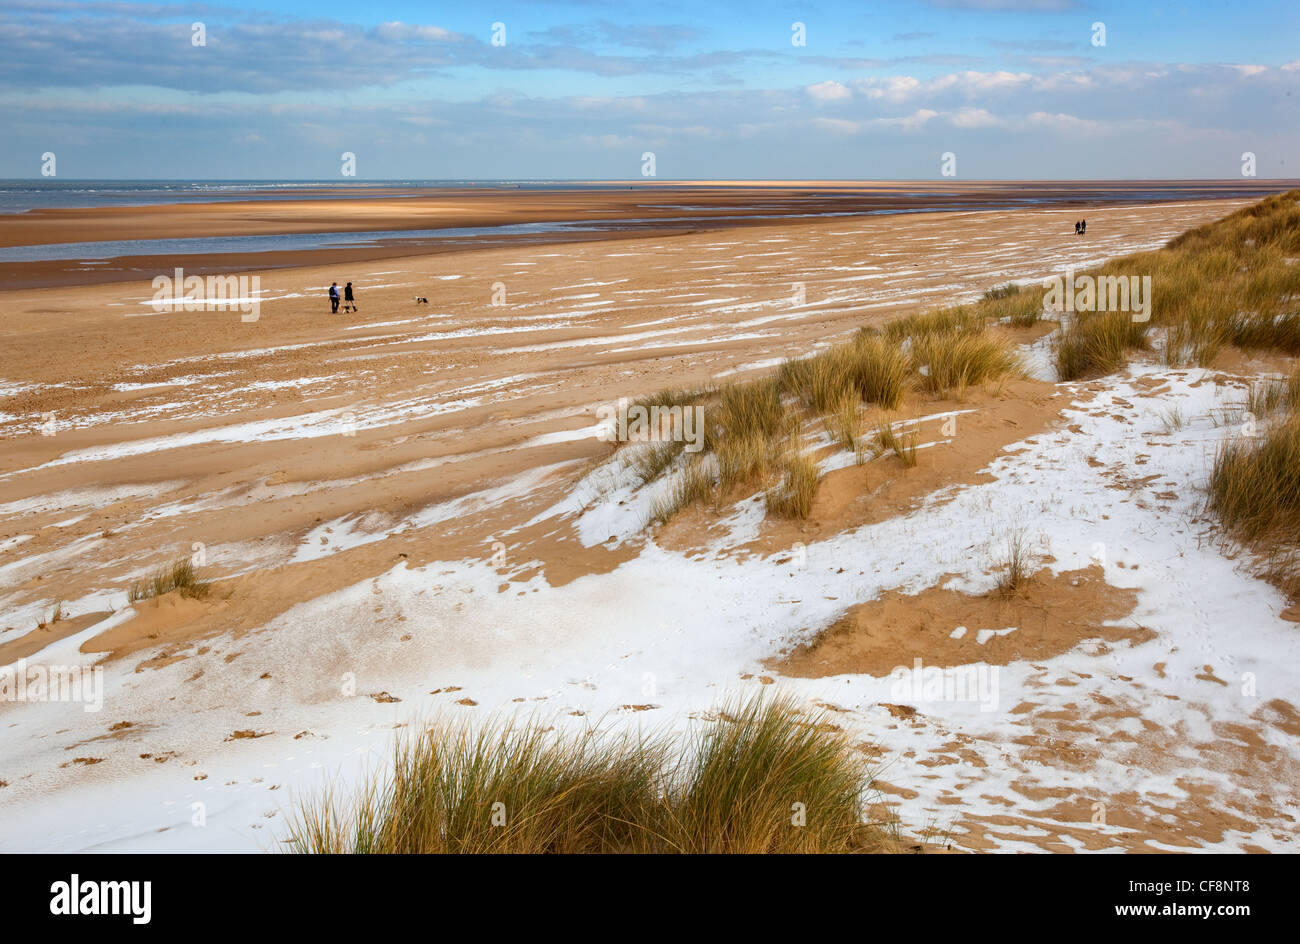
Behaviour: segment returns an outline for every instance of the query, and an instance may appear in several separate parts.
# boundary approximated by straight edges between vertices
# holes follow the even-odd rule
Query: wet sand
[[[999,182],[746,182],[742,185],[716,181],[685,184],[675,182],[611,184],[601,189],[395,191],[387,196],[356,196],[354,191],[298,195],[294,198],[163,205],[44,209],[0,216],[0,249],[58,244],[205,237],[418,231],[539,224],[580,224],[604,227],[608,232],[572,232],[407,239],[379,238],[374,244],[295,251],[291,249],[179,256],[146,252],[127,256],[88,247],[86,260],[0,262],[0,290],[123,281],[170,271],[179,261],[195,274],[366,261],[495,245],[544,245],[607,238],[612,235],[658,236],[769,225],[774,217],[807,218],[812,216],[974,210],[1022,206],[1087,208],[1125,200],[1176,201],[1215,196],[1260,196],[1287,188],[1285,182],[1037,182],[1030,184]]]

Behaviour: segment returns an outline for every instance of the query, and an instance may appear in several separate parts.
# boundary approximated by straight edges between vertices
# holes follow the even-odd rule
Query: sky
[[[58,178],[346,179],[348,152],[356,179],[642,179],[652,152],[655,179],[1240,179],[1248,151],[1258,178],[1300,178],[1300,2],[1087,3],[1082,0],[931,0],[913,3],[855,2],[514,2],[471,0],[455,3],[236,0],[220,4],[0,0],[0,177],[39,177],[51,153]]]

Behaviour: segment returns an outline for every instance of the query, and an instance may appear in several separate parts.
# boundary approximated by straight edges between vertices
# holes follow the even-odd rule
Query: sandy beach
[[[1013,183],[1009,182],[746,182],[611,182],[585,189],[510,190],[461,188],[407,191],[401,188],[358,196],[353,188],[285,199],[272,192],[247,201],[34,209],[0,215],[0,290],[125,281],[169,270],[180,261],[196,275],[363,262],[494,246],[544,245],[636,235],[655,238],[829,217],[993,209],[1075,207],[1083,217],[1087,207],[1118,202],[1180,202],[1210,197],[1253,198],[1287,188],[1283,182],[1184,182],[1153,184],[1139,181]],[[242,239],[244,248],[213,251],[205,247],[225,236]],[[320,235],[309,248],[295,249],[286,236]],[[72,258],[39,255],[42,247],[68,247]],[[12,262],[5,258],[16,246],[38,250]]]
[[[651,536],[633,493],[595,480],[612,448],[599,438],[599,408],[624,398],[758,374],[908,312],[969,301],[1007,281],[1030,282],[1148,248],[1252,202],[1242,198],[1089,204],[1087,237],[1074,236],[1075,205],[729,222],[503,245],[386,246],[315,253],[114,260],[89,274],[84,263],[29,264],[26,277],[58,284],[5,291],[0,394],[0,662],[53,657],[102,663],[113,693],[101,715],[64,705],[4,705],[0,849],[266,848],[283,797],[373,749],[413,710],[494,711],[527,702],[584,723],[646,701],[659,715],[700,713],[719,694],[779,681],[836,710],[893,766],[880,778],[884,799],[916,831],[934,823],[962,849],[1286,848],[1291,812],[1255,798],[1296,776],[1297,756],[1274,745],[1297,732],[1295,709],[1279,698],[1250,718],[1213,716],[1192,732],[1151,693],[1106,688],[1138,662],[1168,664],[1182,680],[1212,657],[1170,655],[1154,612],[1176,587],[1152,588],[1119,561],[1089,571],[1089,546],[1103,539],[1151,568],[1196,540],[1147,544],[1104,521],[1133,486],[1115,477],[1082,494],[1087,508],[1046,510],[1073,470],[1052,463],[1093,451],[1109,468],[1126,424],[1140,453],[1152,428],[1139,396],[1160,386],[1185,398],[1208,397],[1210,373],[1143,374],[1066,389],[1034,370],[1005,390],[948,402],[909,401],[904,413],[926,422],[960,412],[970,435],[931,448],[908,483],[888,481],[867,509],[858,480],[832,472],[807,523],[762,522],[746,504],[720,515],[693,510]],[[1051,550],[1070,577],[1045,589],[1043,608],[1079,610],[1078,624],[1045,626],[1030,651],[994,654],[1020,692],[990,735],[978,714],[926,718],[883,697],[878,683],[905,643],[790,655],[809,630],[852,619],[906,627],[889,592],[911,594],[970,568],[971,547],[994,531],[980,516],[1021,515],[1090,520]],[[500,193],[79,210],[0,217],[0,246],[197,235],[421,229],[486,223],[680,216],[681,189],[518,198]],[[257,321],[229,311],[154,312],[149,271],[244,271],[261,279]],[[735,192],[700,185],[688,199],[736,215],[870,209],[889,194],[805,196],[777,185],[737,210]],[[126,589],[161,565],[193,553],[218,588],[208,600],[160,599],[128,607]],[[1069,732],[1104,725],[1124,736],[1127,762],[1166,785],[1179,779],[1177,751],[1196,755],[1193,771],[1162,802],[1103,763],[1104,744],[1072,755]],[[1196,560],[1276,623],[1278,603],[1217,556]],[[1183,467],[1153,464],[1170,481],[1142,521],[1159,531],[1161,508],[1193,501]],[[1090,775],[1102,778],[1118,811],[1111,832],[1088,830]],[[997,613],[961,614],[959,601],[927,598],[935,622],[996,627]],[[221,813],[222,830],[187,830],[185,806],[198,796]],[[817,572],[776,590],[793,548],[807,553]],[[331,315],[325,290],[351,280],[360,310]],[[903,533],[920,533],[924,560],[874,551]],[[1006,332],[1035,362],[1050,326]],[[360,696],[342,701],[331,694],[344,674],[360,679]],[[645,673],[660,679],[654,697],[637,695]],[[68,617],[33,630],[60,601]]]

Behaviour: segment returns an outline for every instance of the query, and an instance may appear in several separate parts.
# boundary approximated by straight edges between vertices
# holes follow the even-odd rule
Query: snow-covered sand
[[[571,727],[686,729],[727,700],[761,690],[791,690],[880,752],[882,791],[908,835],[931,827],[966,848],[1295,850],[1300,752],[1292,707],[1300,696],[1300,632],[1278,617],[1286,601],[1223,548],[1203,510],[1203,484],[1218,442],[1235,434],[1242,387],[1210,372],[1144,366],[1097,384],[1070,388],[1076,401],[1053,428],[1010,447],[986,469],[994,477],[904,515],[808,543],[798,558],[736,555],[761,521],[761,503],[742,501],[727,520],[730,532],[702,553],[682,554],[650,541],[613,569],[553,586],[541,575],[506,580],[492,561],[463,559],[393,569],[289,610],[262,631],[212,639],[191,657],[141,673],[120,660],[109,664],[103,712],[91,713],[74,704],[14,704],[3,713],[0,850],[252,850],[273,848],[292,800],[382,765],[401,726],[433,718],[525,711]],[[1132,620],[1155,634],[1141,643],[1087,642],[1050,659],[999,666],[991,701],[949,701],[902,689],[891,677],[783,678],[763,662],[816,635],[849,607],[894,589],[916,592],[941,582],[976,593],[990,589],[1000,544],[1015,528],[1025,530],[1056,573],[1100,563],[1110,584],[1139,591]],[[577,532],[606,537],[647,511],[654,491],[620,479],[616,459],[574,486],[575,499],[545,508],[530,524],[577,518]],[[981,665],[980,646],[1005,626],[969,626],[970,664]],[[30,661],[73,660],[83,632]],[[1176,408],[1187,424],[1172,430],[1167,417]],[[75,758],[100,758],[71,772]]]

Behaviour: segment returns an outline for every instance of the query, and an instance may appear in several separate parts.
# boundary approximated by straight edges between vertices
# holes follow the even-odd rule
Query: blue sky
[[[44,152],[55,153],[59,177],[338,178],[342,151],[355,153],[358,178],[639,178],[642,152],[654,151],[658,179],[741,178],[929,179],[939,177],[941,154],[954,153],[958,178],[1240,178],[1242,152],[1254,152],[1259,177],[1300,177],[1300,17],[1293,3],[1087,3],[1074,0],[935,0],[911,4],[874,2],[570,3],[259,2],[247,0],[210,4],[76,0],[0,0],[0,177],[37,177]],[[492,45],[493,23],[504,23],[505,45]],[[204,24],[206,45],[191,42],[195,21]],[[794,23],[804,24],[805,45],[792,44]],[[1104,24],[1105,46],[1093,44],[1097,22]]]

